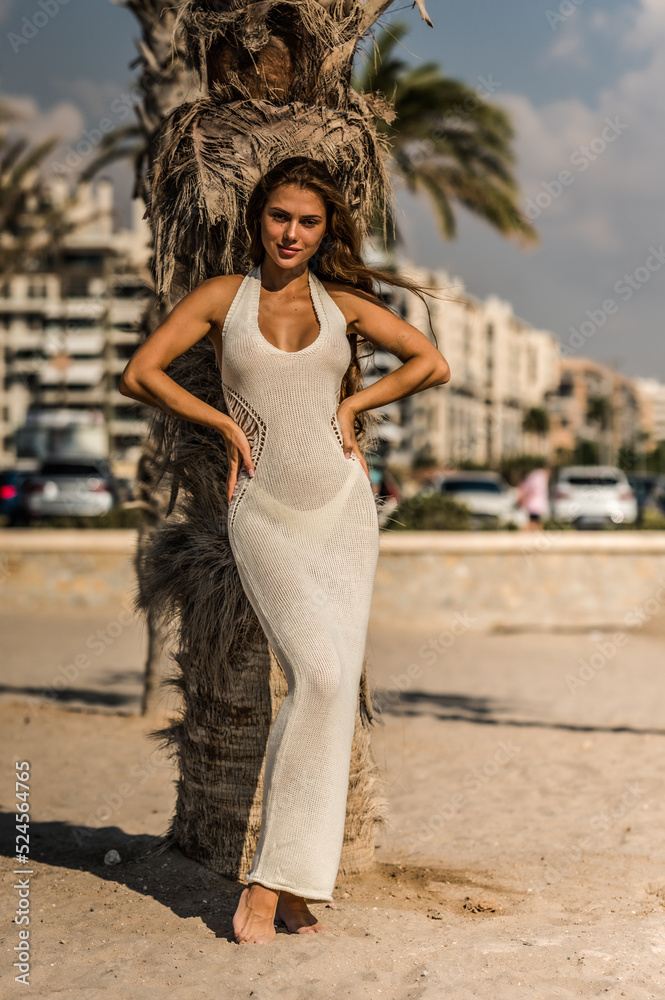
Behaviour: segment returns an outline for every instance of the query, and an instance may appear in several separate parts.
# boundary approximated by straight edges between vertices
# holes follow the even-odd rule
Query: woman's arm
[[[367,293],[355,290],[344,294],[344,312],[350,319],[347,331],[357,333],[381,349],[399,358],[403,362],[399,368],[342,401],[338,409],[338,418],[343,434],[345,452],[354,451],[362,461],[353,429],[353,418],[356,413],[385,405],[433,386],[447,383],[450,379],[450,368],[445,358],[423,333],[397,316],[378,300]]]
[[[220,278],[206,280],[180,300],[165,319],[136,350],[122,373],[118,390],[124,395],[188,420],[220,430],[229,418],[176,383],[165,371],[174,359],[183,354],[210,332],[220,307]]]
[[[228,498],[230,502],[235,487],[240,458],[251,476],[254,470],[249,443],[244,433],[231,418],[178,385],[165,371],[170,364],[209,333],[214,325],[220,327],[241,281],[237,276],[209,278],[180,300],[165,319],[146,339],[135,352],[122,373],[118,390],[124,395],[173,415],[218,430],[224,437],[229,457]]]

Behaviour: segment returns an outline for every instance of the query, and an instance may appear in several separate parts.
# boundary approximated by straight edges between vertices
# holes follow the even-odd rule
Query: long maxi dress
[[[319,323],[318,338],[297,352],[285,352],[266,341],[257,323],[262,270],[259,263],[244,277],[228,312],[223,328],[222,387],[230,417],[243,429],[249,441],[256,474],[251,478],[242,464],[228,510],[228,535],[241,583],[288,681],[288,693],[276,716],[267,745],[260,837],[247,880],[317,901],[331,901],[342,849],[352,740],[379,543],[378,511],[370,483],[358,456],[346,459],[337,414],[343,377],[351,360],[345,317],[312,270],[307,270],[310,294]]]

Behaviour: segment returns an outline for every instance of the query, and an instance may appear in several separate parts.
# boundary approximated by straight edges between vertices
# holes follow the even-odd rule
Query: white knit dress
[[[331,901],[342,848],[352,739],[379,543],[377,508],[370,482],[357,456],[346,459],[336,414],[342,379],[352,358],[343,314],[312,270],[308,271],[310,293],[320,327],[317,340],[298,352],[285,352],[266,341],[257,325],[262,266],[257,265],[246,275],[230,307],[223,327],[222,386],[229,414],[248,436],[255,468],[252,478],[242,465],[228,511],[228,533],[241,582],[288,681],[288,693],[276,717],[268,740],[260,837],[247,880],[278,890],[283,889],[311,900]]]

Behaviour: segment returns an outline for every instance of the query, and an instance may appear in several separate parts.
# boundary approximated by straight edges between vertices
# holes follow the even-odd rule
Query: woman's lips
[[[283,254],[289,257],[293,257],[299,252],[299,248],[285,248],[278,244],[278,250]]]

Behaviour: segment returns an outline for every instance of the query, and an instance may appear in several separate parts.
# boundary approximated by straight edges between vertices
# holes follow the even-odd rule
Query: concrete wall
[[[374,590],[373,613],[375,622],[400,619],[426,627],[449,628],[463,618],[465,629],[543,629],[626,626],[636,628],[665,615],[665,532],[620,532],[536,532],[438,533],[403,532],[384,534]]]
[[[56,611],[99,610],[104,612],[117,608],[119,604],[130,608],[135,589],[135,580],[132,562],[137,533],[132,530],[51,530],[45,529],[23,530],[0,530],[0,607],[4,613],[14,611]]]
[[[375,624],[400,622],[425,628],[470,628],[480,630],[503,628],[551,629],[585,627],[641,626],[665,617],[665,532],[479,532],[383,532],[372,607]],[[4,612],[32,610],[41,611],[111,610],[120,604],[129,607],[136,586],[131,561],[136,538],[134,531],[57,530],[0,530],[0,598]]]

